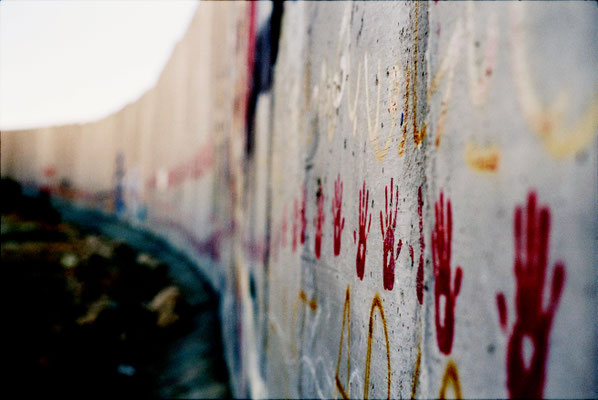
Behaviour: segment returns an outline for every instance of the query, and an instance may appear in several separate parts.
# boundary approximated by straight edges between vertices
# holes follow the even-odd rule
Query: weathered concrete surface
[[[468,397],[597,397],[596,293],[598,70],[598,9],[594,3],[563,2],[545,3],[286,2],[272,86],[250,78],[263,35],[271,4],[201,3],[188,35],[176,49],[156,88],[114,116],[91,124],[34,131],[2,133],[2,174],[54,188],[66,177],[75,190],[57,191],[85,204],[113,209],[119,216],[163,236],[201,265],[219,265],[203,272],[223,295],[222,314],[227,357],[236,395],[259,397],[435,397],[444,394]],[[258,92],[254,118],[246,118],[252,82]]]

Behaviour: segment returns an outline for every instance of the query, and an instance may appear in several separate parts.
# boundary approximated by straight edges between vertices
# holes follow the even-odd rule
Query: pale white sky
[[[175,0],[166,1],[154,0],[110,1],[85,0],[76,2],[53,0],[47,1],[15,0],[0,2],[0,130],[17,129],[95,120],[104,117],[137,98],[154,85],[174,46],[183,36],[197,6],[197,1]]]

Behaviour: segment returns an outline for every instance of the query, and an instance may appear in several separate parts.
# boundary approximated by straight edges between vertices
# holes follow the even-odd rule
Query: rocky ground
[[[185,268],[166,264],[159,255],[143,252],[120,240],[103,236],[88,226],[78,226],[64,222],[45,194],[34,198],[21,196],[19,185],[11,181],[2,180],[1,255],[5,300],[3,329],[9,333],[5,342],[10,373],[9,390],[28,395],[172,397],[229,397],[228,378],[222,355],[217,297],[201,279],[178,273]],[[165,254],[171,264],[178,264],[177,257]]]

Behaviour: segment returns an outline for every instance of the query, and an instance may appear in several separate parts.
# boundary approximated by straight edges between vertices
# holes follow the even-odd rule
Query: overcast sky
[[[154,85],[176,42],[181,39],[187,28],[197,5],[195,1],[172,0],[94,1],[30,1],[14,0],[0,2],[0,129],[16,129],[95,120],[110,114],[138,97]]]

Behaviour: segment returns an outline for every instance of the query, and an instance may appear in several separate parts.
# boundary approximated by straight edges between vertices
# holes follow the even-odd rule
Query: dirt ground
[[[103,236],[89,229],[64,222],[44,193],[35,198],[23,197],[18,183],[2,180],[1,255],[6,312],[3,327],[9,332],[7,346],[10,375],[8,391],[27,395],[173,397],[229,397],[228,378],[222,355],[217,296],[204,284],[179,286],[173,277],[171,267],[154,255],[143,252],[120,240]],[[200,292],[199,300],[188,301],[190,286]]]

